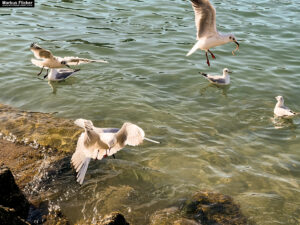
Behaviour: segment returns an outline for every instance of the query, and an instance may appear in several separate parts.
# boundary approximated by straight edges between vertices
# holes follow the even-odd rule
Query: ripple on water
[[[86,183],[81,187],[77,186],[70,168],[55,183],[57,193],[52,195],[53,201],[63,198],[57,202],[73,223],[85,218],[92,219],[94,210],[100,214],[113,209],[120,209],[133,221],[142,224],[149,219],[151,212],[168,207],[174,199],[188,196],[195,191],[204,188],[230,195],[238,200],[243,211],[258,224],[298,224],[300,195],[299,190],[299,118],[290,121],[273,121],[274,96],[285,95],[286,103],[296,111],[300,111],[299,100],[299,50],[297,44],[299,17],[299,5],[297,1],[245,1],[213,2],[217,10],[217,26],[220,31],[234,33],[242,46],[234,57],[231,53],[235,46],[231,44],[218,47],[213,51],[217,58],[211,61],[212,66],[207,68],[204,52],[199,51],[189,57],[184,57],[195,41],[194,15],[189,2],[180,0],[168,1],[123,1],[118,2],[104,1],[60,1],[41,1],[32,9],[5,9],[0,12],[1,19],[0,50],[2,54],[0,77],[0,102],[31,111],[48,112],[57,112],[57,116],[73,119],[82,117],[93,120],[98,127],[120,127],[124,121],[131,121],[141,126],[149,137],[162,141],[161,145],[144,144],[140,147],[129,147],[117,154],[117,159],[92,163],[88,171]],[[55,92],[44,80],[35,79],[39,69],[30,64],[30,60],[33,56],[29,49],[30,42],[37,42],[60,57],[69,55],[108,60],[110,64],[98,64],[80,65],[81,71],[68,81],[54,84]],[[209,84],[198,72],[219,74],[225,66],[233,71],[230,88],[218,88]],[[65,195],[65,186],[76,191]],[[73,152],[66,138],[64,147]],[[103,200],[103,196],[112,197],[111,202]],[[118,193],[114,200],[111,193]],[[59,142],[60,137],[56,137],[54,143]],[[118,206],[119,199],[123,204]]]

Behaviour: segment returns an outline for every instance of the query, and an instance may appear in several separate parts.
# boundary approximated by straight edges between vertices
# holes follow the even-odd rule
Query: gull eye
[[[230,35],[229,39],[233,39],[232,38]]]

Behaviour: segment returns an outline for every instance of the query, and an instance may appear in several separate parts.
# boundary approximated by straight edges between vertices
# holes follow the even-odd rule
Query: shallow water
[[[0,102],[31,111],[48,112],[58,112],[58,116],[73,119],[81,117],[93,120],[97,126],[120,127],[124,121],[131,121],[141,126],[149,137],[161,141],[160,145],[146,143],[139,147],[128,147],[116,155],[117,159],[110,159],[91,163],[84,185],[80,187],[74,180],[74,174],[68,171],[54,182],[50,199],[56,202],[73,223],[83,219],[92,219],[98,215],[120,209],[133,224],[146,224],[152,212],[171,205],[179,199],[190,195],[198,190],[208,189],[230,195],[240,204],[243,212],[258,224],[298,224],[300,211],[300,137],[300,118],[289,121],[273,121],[274,96],[283,95],[288,107],[300,111],[299,92],[299,42],[300,4],[297,0],[267,1],[212,1],[217,11],[217,25],[220,32],[233,32],[242,46],[235,57],[230,52],[236,47],[232,43],[213,49],[217,59],[211,61],[211,68],[206,66],[204,53],[199,51],[189,57],[184,56],[195,43],[195,32],[193,12],[188,1],[177,0],[157,1],[71,1],[37,1],[35,9],[0,9],[0,50],[1,54],[0,67]],[[31,64],[30,60],[33,56],[29,49],[30,42],[36,42],[59,56],[66,55],[108,60],[110,64],[91,64],[79,66],[83,70],[65,82],[54,84],[54,92],[47,82],[36,78],[39,69]],[[218,88],[209,84],[197,72],[220,73],[225,66],[233,71],[230,88]]]

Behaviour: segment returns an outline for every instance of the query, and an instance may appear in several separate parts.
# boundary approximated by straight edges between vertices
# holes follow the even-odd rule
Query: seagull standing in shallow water
[[[42,68],[40,72],[37,75],[39,76],[42,72],[44,68],[47,68],[47,72],[46,76],[48,73],[48,69],[55,68],[63,68],[67,67],[70,68],[70,65],[77,65],[85,63],[99,62],[104,63],[108,63],[107,61],[101,60],[93,60],[84,58],[72,57],[59,57],[55,56],[48,50],[42,48],[38,45],[34,43],[32,43],[30,47],[30,49],[33,53],[35,57],[36,58],[40,60],[32,59],[31,58],[31,62],[38,67]]]
[[[230,83],[230,78],[229,73],[233,73],[226,68],[224,68],[223,71],[223,75],[221,76],[214,76],[204,73],[200,72],[201,76],[202,75],[208,80],[212,83],[214,84],[221,85],[229,85]]]
[[[214,7],[210,4],[209,0],[191,0],[192,6],[194,10],[195,16],[195,24],[197,29],[197,33],[196,35],[198,40],[191,50],[187,53],[186,57],[192,54],[198,49],[204,50],[206,52],[206,56],[208,67],[210,64],[208,57],[208,51],[214,60],[216,58],[209,48],[211,48],[231,42],[236,43],[237,47],[232,53],[234,56],[234,51],[239,50],[239,44],[233,34],[221,34],[217,31],[216,26],[216,12]]]
[[[294,112],[284,105],[284,100],[282,96],[278,96],[274,98],[278,101],[277,102],[274,109],[274,114],[279,117],[289,117],[294,116],[300,114],[295,112]]]
[[[75,169],[77,173],[77,181],[81,184],[83,183],[84,179],[89,163],[91,159],[96,159],[100,160],[108,156],[114,156],[114,154],[126,146],[126,145],[135,146],[139,145],[145,140],[159,144],[159,142],[146,138],[144,132],[141,128],[134,124],[127,122],[126,121],[120,129],[116,128],[100,128],[94,127],[92,121],[83,119],[76,119],[75,124],[81,127],[85,130],[80,136],[78,140],[76,150],[74,154],[72,155],[71,162]]]

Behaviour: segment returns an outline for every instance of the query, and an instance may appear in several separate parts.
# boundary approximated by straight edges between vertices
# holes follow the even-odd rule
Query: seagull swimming
[[[282,96],[278,96],[274,98],[278,101],[277,102],[274,109],[274,114],[279,117],[289,117],[294,116],[300,114],[295,112],[294,112],[284,105],[284,100]]]
[[[48,69],[51,68],[63,68],[67,67],[70,68],[70,65],[77,65],[85,63],[99,62],[104,63],[108,63],[107,61],[103,60],[93,60],[84,58],[72,57],[59,57],[55,56],[48,50],[42,48],[38,45],[34,43],[30,44],[30,49],[33,53],[35,57],[36,58],[40,60],[32,59],[31,58],[31,62],[36,66],[42,68],[40,72],[37,75],[39,76],[42,72],[44,68],[47,68],[47,75],[48,73]]]
[[[60,81],[64,80],[68,78],[75,73],[81,70],[79,69],[74,69],[76,70],[70,69],[50,69],[50,70],[49,74],[45,75],[44,78],[48,77],[48,80],[51,81]]]
[[[76,150],[74,154],[72,155],[71,162],[75,169],[77,173],[77,181],[81,184],[83,183],[84,179],[89,163],[91,159],[96,159],[100,160],[105,157],[113,155],[127,145],[136,146],[140,144],[145,140],[159,144],[159,142],[146,138],[144,132],[141,128],[134,124],[127,122],[124,123],[120,129],[116,128],[100,128],[94,127],[92,121],[83,119],[76,119],[75,124],[81,127],[85,130],[80,136],[78,140]]]
[[[195,16],[195,23],[197,30],[196,36],[198,40],[191,50],[185,55],[188,56],[192,54],[198,49],[204,50],[206,52],[206,56],[208,67],[210,64],[208,57],[208,51],[214,60],[216,58],[210,50],[210,48],[225,44],[229,42],[233,42],[237,45],[236,50],[232,51],[233,56],[235,51],[239,49],[239,44],[233,34],[222,34],[217,31],[216,24],[216,11],[214,7],[210,4],[209,0],[191,0],[192,6],[194,10]]]
[[[221,85],[229,85],[230,83],[230,78],[229,73],[233,73],[232,72],[228,70],[230,69],[224,68],[223,71],[223,75],[221,76],[215,76],[200,72],[201,76],[202,75],[208,80],[212,83],[214,84]]]

